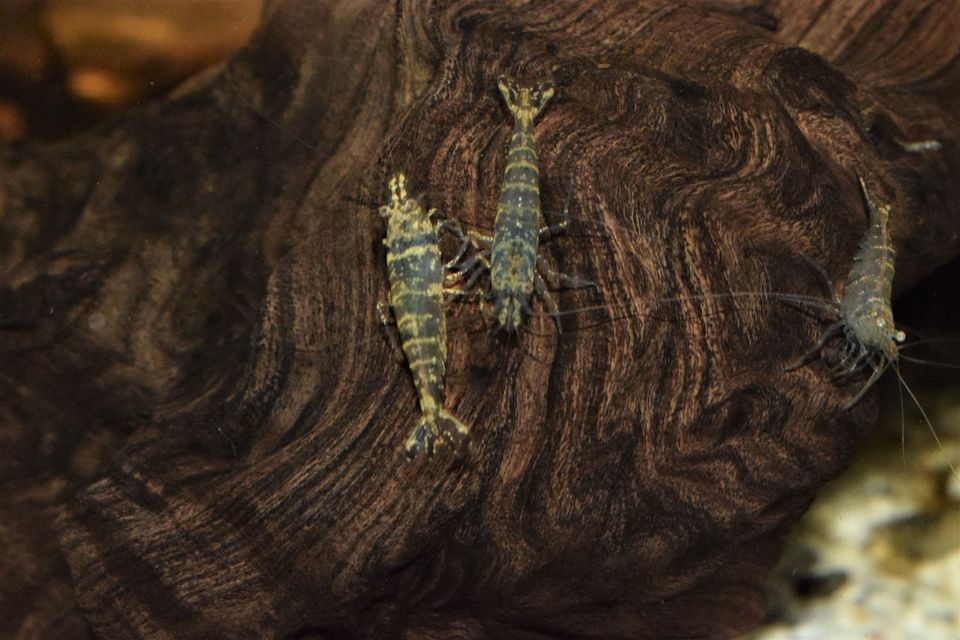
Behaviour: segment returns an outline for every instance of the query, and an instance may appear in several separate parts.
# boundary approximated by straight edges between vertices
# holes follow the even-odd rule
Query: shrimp
[[[839,360],[830,370],[836,378],[847,378],[865,367],[871,368],[871,375],[860,391],[843,406],[847,410],[859,402],[890,364],[898,363],[900,346],[907,336],[895,326],[891,303],[895,255],[889,232],[890,207],[874,201],[863,179],[858,179],[869,213],[869,225],[859,242],[842,296],[832,294],[831,298],[821,298],[796,294],[742,291],[655,299],[653,303],[679,302],[683,300],[700,300],[751,297],[782,299],[785,303],[818,308],[833,316],[833,322],[825,329],[816,343],[795,362],[786,366],[785,371],[794,370],[816,358],[830,339],[842,334],[844,341]],[[826,288],[833,292],[829,277],[820,265],[807,261],[817,271]],[[604,305],[558,313],[562,316],[572,312],[582,312],[610,308]],[[629,313],[624,317],[633,317],[643,314]]]
[[[870,215],[868,228],[860,240],[842,297],[836,297],[829,303],[838,314],[838,319],[826,328],[817,343],[795,363],[785,368],[789,371],[795,369],[817,356],[828,340],[842,332],[845,340],[840,360],[833,368],[834,375],[845,377],[866,366],[872,369],[870,378],[857,394],[843,406],[848,409],[857,403],[890,365],[898,360],[899,345],[907,338],[903,331],[896,328],[893,317],[891,301],[895,254],[889,235],[890,206],[877,204],[872,198],[862,177],[859,181]]]
[[[557,306],[546,285],[542,271],[572,286],[596,286],[591,282],[556,272],[544,265],[538,254],[540,239],[564,230],[569,224],[569,193],[560,224],[541,227],[541,208],[538,157],[534,147],[533,122],[554,94],[553,84],[544,81],[531,87],[520,87],[510,78],[500,77],[498,87],[514,119],[514,124],[494,227],[494,235],[490,236],[471,231],[469,235],[482,250],[460,265],[461,272],[466,273],[479,264],[490,272],[490,294],[494,302],[494,316],[499,327],[515,332],[531,311],[530,299],[534,292],[542,299],[561,330]],[[479,271],[468,279],[467,288],[472,286]]]
[[[424,212],[417,200],[407,195],[405,175],[401,173],[394,176],[389,182],[390,200],[380,211],[389,226],[383,242],[387,249],[387,263],[389,279],[389,306],[393,313],[405,356],[419,397],[421,420],[405,440],[405,452],[410,459],[421,453],[433,454],[438,440],[459,448],[465,444],[469,435],[469,428],[444,408],[445,363],[447,347],[444,294],[459,295],[459,290],[444,288],[445,270],[441,261],[438,234],[441,224],[433,223],[434,209]],[[383,303],[378,305],[382,321],[389,322]]]

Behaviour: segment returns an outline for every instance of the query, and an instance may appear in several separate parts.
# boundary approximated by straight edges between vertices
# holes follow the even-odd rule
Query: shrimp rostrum
[[[417,200],[407,195],[405,175],[399,174],[391,178],[389,202],[379,210],[387,222],[386,245],[389,282],[389,306],[393,313],[402,346],[419,398],[421,419],[406,439],[405,451],[410,458],[422,453],[432,454],[437,444],[446,442],[458,448],[464,445],[469,433],[469,428],[444,408],[445,363],[447,350],[444,294],[454,295],[460,292],[444,288],[445,270],[441,257],[438,235],[441,224],[433,223],[435,210],[424,211]],[[381,305],[381,320],[389,321]]]

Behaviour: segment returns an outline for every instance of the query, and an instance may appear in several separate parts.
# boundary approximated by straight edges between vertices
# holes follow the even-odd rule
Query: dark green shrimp
[[[554,272],[544,265],[538,256],[540,240],[545,236],[564,230],[568,224],[568,204],[564,209],[562,221],[555,225],[541,227],[540,174],[533,130],[533,122],[554,94],[553,85],[546,81],[530,87],[520,87],[511,79],[502,76],[498,82],[499,89],[514,119],[514,124],[492,237],[474,232],[469,235],[483,250],[462,264],[461,271],[468,271],[479,263],[490,271],[490,293],[494,306],[494,316],[499,327],[514,332],[531,312],[530,299],[535,292],[544,302],[560,328],[558,308],[549,291],[541,270],[570,286],[589,286],[593,283]],[[475,277],[468,282],[467,288],[471,287]]]
[[[469,433],[468,427],[443,408],[446,352],[446,322],[443,295],[461,292],[444,288],[445,269],[441,259],[438,232],[441,225],[433,223],[434,209],[424,212],[417,200],[407,195],[405,175],[399,174],[390,179],[390,203],[380,208],[381,215],[387,219],[388,227],[384,244],[387,248],[387,262],[390,286],[389,299],[406,358],[418,393],[422,418],[404,443],[407,456],[413,457],[423,452],[433,454],[438,439],[459,448],[465,443]],[[387,322],[386,316],[381,306],[381,319]]]

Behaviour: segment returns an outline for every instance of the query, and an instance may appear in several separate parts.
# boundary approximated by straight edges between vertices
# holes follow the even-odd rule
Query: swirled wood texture
[[[605,302],[651,311],[654,297],[756,289],[821,294],[800,256],[809,256],[842,283],[866,219],[855,176],[860,173],[892,207],[899,291],[960,250],[960,57],[957,1],[859,2],[454,1],[278,1],[266,8],[263,27],[237,57],[170,96],[65,143],[4,148],[0,157],[0,455],[1,625],[7,638],[551,638],[729,638],[762,619],[765,580],[785,532],[824,482],[839,472],[875,417],[872,401],[840,411],[854,388],[833,385],[822,364],[781,372],[820,332],[817,319],[773,303],[681,300],[664,313],[572,329],[561,338],[523,335],[520,347],[463,330],[451,334],[447,403],[475,432],[470,456],[405,463],[398,449],[417,416],[410,378],[379,334],[375,306],[386,290],[378,206],[390,171],[404,170],[429,204],[474,226],[491,226],[511,123],[497,96],[495,77],[505,71],[526,82],[552,77],[559,93],[536,125],[546,213],[560,209],[569,175],[576,176],[573,216],[590,221],[543,248],[567,271],[597,281]],[[908,154],[896,141],[942,140],[942,150]],[[567,308],[590,301],[579,292],[559,299]]]

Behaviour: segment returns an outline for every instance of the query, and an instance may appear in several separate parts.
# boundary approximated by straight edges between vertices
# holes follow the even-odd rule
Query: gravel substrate
[[[791,536],[780,567],[771,605],[771,624],[748,636],[748,640],[960,640],[960,481],[950,467],[960,470],[960,399],[955,388],[925,402],[942,444],[940,449],[924,423],[908,415],[902,424],[898,402],[886,402],[887,424],[875,441],[858,455],[849,471],[825,488]],[[905,446],[901,447],[900,424],[905,426]]]

